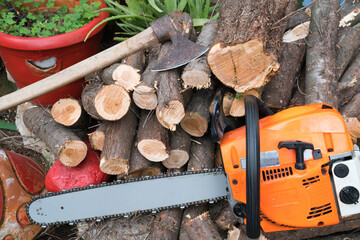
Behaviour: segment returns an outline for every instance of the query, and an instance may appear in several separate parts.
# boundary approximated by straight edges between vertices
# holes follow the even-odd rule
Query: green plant
[[[0,0],[0,5],[4,7],[0,12],[0,32],[16,36],[27,37],[47,37],[65,33],[78,29],[90,22],[93,19],[99,15],[98,9],[102,3],[99,1],[88,4],[88,0],[80,0],[78,5],[70,9],[65,5],[54,11],[52,8],[54,8],[55,0],[38,0],[40,1],[32,0],[18,0],[12,1]],[[40,10],[39,7],[42,2],[46,2],[45,6],[45,10]]]
[[[116,20],[116,23],[122,31],[117,34],[122,36],[119,37],[115,37],[115,40],[121,41],[126,39],[131,36],[135,35],[149,27],[149,24],[156,19],[178,10],[189,13],[193,19],[194,25],[198,30],[211,18],[214,19],[218,18],[218,13],[215,13],[219,5],[210,6],[210,0],[126,0],[126,6],[122,5],[115,0],[104,0],[109,8],[102,9],[99,11],[108,11],[112,16],[106,19],[93,28],[92,31],[102,24],[102,23]],[[90,31],[88,35],[92,32]]]

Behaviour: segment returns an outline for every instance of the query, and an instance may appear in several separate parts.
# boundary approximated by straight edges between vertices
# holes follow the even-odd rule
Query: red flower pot
[[[101,31],[105,26],[105,24],[99,26],[96,30],[92,32],[88,40],[84,42],[85,37],[92,28],[110,15],[106,12],[101,12],[99,16],[86,25],[81,28],[71,32],[55,36],[38,38],[24,37],[19,37],[6,34],[0,32],[0,55],[4,63],[7,70],[12,77],[19,88],[24,87],[62,70],[99,52],[100,51]],[[85,79],[81,79],[73,83],[32,100],[36,103],[43,105],[51,105],[61,98],[71,97],[76,98],[80,98]],[[66,0],[60,0],[55,2],[55,7],[65,4],[71,7],[77,0],[72,1]],[[101,8],[105,8],[106,4],[101,0]],[[89,0],[90,3],[100,0]]]

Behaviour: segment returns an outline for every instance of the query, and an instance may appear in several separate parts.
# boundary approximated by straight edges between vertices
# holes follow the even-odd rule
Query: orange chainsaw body
[[[261,227],[265,232],[269,232],[330,225],[339,223],[339,217],[328,165],[330,156],[352,151],[353,145],[345,124],[339,112],[327,105],[321,103],[291,108],[261,119],[259,123],[260,135],[261,166],[260,171],[260,207]],[[221,150],[224,167],[228,177],[234,199],[246,204],[246,166],[242,166],[240,159],[244,160],[246,155],[245,140],[245,126],[226,133],[221,141]],[[284,148],[278,149],[279,141],[302,141],[314,144],[314,149],[321,152],[320,158],[314,159],[312,154],[304,157],[306,166],[306,170],[297,170],[295,166],[296,160],[295,151]],[[261,156],[267,153],[271,157],[267,159]],[[278,163],[267,164],[266,161],[274,162]]]

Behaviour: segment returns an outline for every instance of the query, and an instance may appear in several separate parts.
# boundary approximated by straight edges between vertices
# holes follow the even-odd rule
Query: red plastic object
[[[45,179],[45,185],[46,189],[50,192],[56,192],[60,191],[64,189],[70,190],[76,187],[84,187],[92,184],[96,185],[102,182],[106,182],[109,178],[109,176],[101,171],[99,167],[99,156],[89,145],[87,155],[83,161],[79,165],[75,167],[68,167],[64,165],[58,160],[54,163],[48,172]]]
[[[110,15],[106,12],[101,12],[100,15],[88,24],[81,28],[71,32],[55,36],[38,38],[19,37],[6,34],[0,32],[0,55],[8,71],[15,81],[18,87],[22,88],[33,83],[62,70],[95,54],[100,51],[101,31],[105,26],[104,23],[91,33],[90,38],[84,43],[85,37],[92,28]],[[61,98],[71,97],[76,98],[80,98],[85,79],[80,80],[44,95],[33,100],[33,102],[43,105],[51,105]],[[44,69],[35,66],[30,62],[40,61],[54,57],[57,59],[54,66]],[[101,8],[105,8],[106,6],[103,0],[100,0],[102,3]],[[91,3],[98,0],[90,0]]]

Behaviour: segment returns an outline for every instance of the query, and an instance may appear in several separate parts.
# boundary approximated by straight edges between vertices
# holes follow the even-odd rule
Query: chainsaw
[[[92,220],[101,221],[106,218],[161,211],[177,207],[184,208],[190,205],[217,201],[227,198],[233,212],[241,224],[246,224],[246,234],[251,240],[259,237],[261,229],[265,232],[281,231],[324,226],[337,224],[343,218],[360,212],[359,196],[360,182],[360,152],[354,146],[341,116],[337,110],[328,104],[318,103],[289,108],[275,114],[254,96],[245,96],[245,126],[228,131],[222,108],[222,94],[219,90],[215,96],[215,102],[211,118],[211,132],[213,137],[220,142],[221,156],[223,164],[221,168],[194,172],[174,173],[137,179],[122,180],[36,196],[25,206],[30,221],[44,227],[56,224],[71,224]]]

